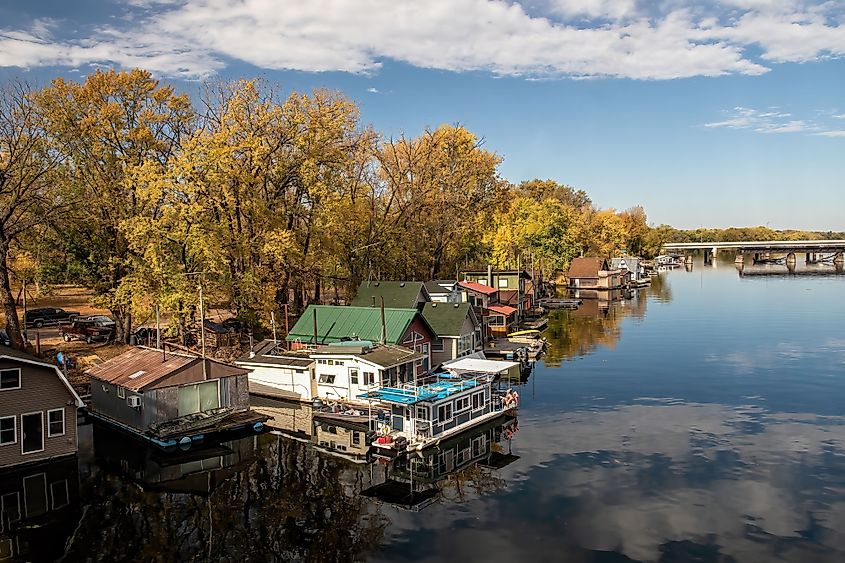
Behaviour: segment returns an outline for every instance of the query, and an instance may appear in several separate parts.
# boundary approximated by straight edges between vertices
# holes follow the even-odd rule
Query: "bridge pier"
[[[734,260],[735,265],[744,265],[745,257],[745,256],[744,252],[738,251],[735,257],[735,262]]]
[[[794,268],[797,262],[797,260],[794,252],[791,252],[787,254],[786,261],[787,266],[792,266],[792,268]]]
[[[845,265],[845,257],[843,257],[843,252],[837,252],[834,257],[834,261],[833,259],[834,264],[840,267],[844,265]]]

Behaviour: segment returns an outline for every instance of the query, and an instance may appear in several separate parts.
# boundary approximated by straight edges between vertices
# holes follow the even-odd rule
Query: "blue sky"
[[[388,135],[414,135],[443,123],[461,123],[486,140],[486,147],[505,157],[500,172],[507,179],[551,178],[586,190],[598,206],[622,209],[641,203],[653,224],[668,223],[678,227],[762,225],[777,227],[845,231],[845,6],[841,1],[803,0],[640,1],[636,0],[414,0],[240,0],[35,1],[0,4],[0,80],[19,77],[41,84],[56,76],[80,80],[96,66],[126,68],[141,66],[193,93],[201,80],[262,76],[288,90],[338,89],[361,105],[362,120]]]

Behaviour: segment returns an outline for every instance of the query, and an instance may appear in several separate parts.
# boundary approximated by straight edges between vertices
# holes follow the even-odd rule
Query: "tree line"
[[[27,281],[79,284],[95,291],[96,304],[109,310],[117,323],[116,339],[126,341],[134,325],[158,305],[172,320],[172,327],[184,332],[196,316],[198,283],[209,300],[253,322],[286,305],[298,312],[310,301],[325,301],[351,295],[362,280],[454,278],[458,269],[491,263],[496,267],[536,266],[547,272],[564,269],[578,255],[655,254],[662,231],[651,229],[641,206],[622,211],[597,209],[585,192],[547,179],[511,184],[498,174],[502,157],[486,149],[483,140],[461,125],[443,125],[414,137],[388,137],[361,122],[358,106],[339,93],[326,90],[284,95],[263,80],[205,84],[195,99],[155,79],[147,70],[128,71],[98,70],[79,83],[58,77],[42,89],[11,81],[0,92],[0,291],[8,333],[16,345],[22,346],[14,286]]]

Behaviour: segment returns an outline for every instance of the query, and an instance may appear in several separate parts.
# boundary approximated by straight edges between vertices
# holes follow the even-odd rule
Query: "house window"
[[[48,410],[48,437],[61,436],[65,434],[65,412],[63,408],[61,409]]]
[[[442,338],[435,338],[432,342],[432,351],[437,352],[443,352],[444,350],[444,342]]]
[[[335,363],[333,359],[328,359],[326,361],[328,365],[334,365],[334,363]]]
[[[505,326],[505,321],[504,316],[500,315],[491,315],[489,318],[489,325],[492,326]]]
[[[480,392],[472,395],[472,406],[473,410],[476,410],[482,408],[484,404],[484,392]]]
[[[508,282],[507,278],[499,278],[498,283],[498,287],[501,288],[507,288],[508,286]]]
[[[459,345],[458,356],[462,356],[471,352],[473,348],[473,334],[468,334],[460,336]]]
[[[451,420],[453,417],[453,405],[450,401],[450,403],[442,405],[438,407],[438,421],[442,423]]]
[[[359,373],[357,369],[351,369],[350,372],[350,380],[352,384],[356,384],[356,386],[359,382],[358,373]]]
[[[69,504],[69,494],[67,480],[61,480],[50,484],[51,497],[52,501],[52,509],[57,509],[65,507]]]
[[[125,388],[118,386],[117,389],[117,397],[122,399],[125,398]]]
[[[488,285],[487,280],[488,282],[487,278],[479,278],[477,283],[481,285],[485,285],[486,286]]]
[[[321,360],[318,360],[318,364],[325,365],[326,365],[327,361],[323,359],[319,359]]]
[[[458,398],[455,402],[455,408],[456,412],[461,412],[468,409],[470,404],[470,397],[464,397]]]
[[[17,368],[0,370],[0,391],[4,390],[21,389],[21,371]]]
[[[321,374],[319,378],[319,382],[321,383],[334,384],[335,380],[335,375],[333,374]]]
[[[375,380],[374,373],[372,372],[363,372],[363,379],[364,385],[371,385],[375,384]]]
[[[355,445],[360,445],[361,441],[361,433],[359,432],[352,432],[352,444]]]
[[[346,365],[345,364],[344,361],[340,360],[335,360],[335,365],[342,366]]]
[[[0,445],[12,444],[16,443],[16,417],[12,416],[10,417],[6,417],[0,418]]]

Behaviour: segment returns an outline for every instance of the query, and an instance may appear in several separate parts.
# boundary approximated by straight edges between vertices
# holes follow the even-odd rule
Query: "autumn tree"
[[[131,328],[134,298],[144,290],[136,284],[138,277],[134,275],[142,256],[131,248],[125,232],[128,223],[140,217],[156,217],[161,211],[162,202],[139,196],[139,185],[151,169],[164,168],[177,151],[193,120],[193,109],[187,95],[175,95],[172,87],[160,85],[149,72],[137,69],[130,71],[95,71],[81,84],[59,78],[35,96],[36,104],[55,149],[62,151],[70,164],[69,178],[61,186],[64,196],[80,202],[61,224],[62,238],[72,259],[77,262],[84,282],[96,291],[98,302],[110,310],[116,320],[116,339],[126,341]]]
[[[31,101],[31,90],[26,84],[14,81],[0,91],[0,291],[6,322],[6,331],[13,345],[18,348],[24,349],[21,327],[16,308],[16,301],[11,284],[10,273],[15,245],[38,226],[52,218],[64,204],[59,201],[54,187],[62,172],[62,158],[58,152],[51,149]]]

